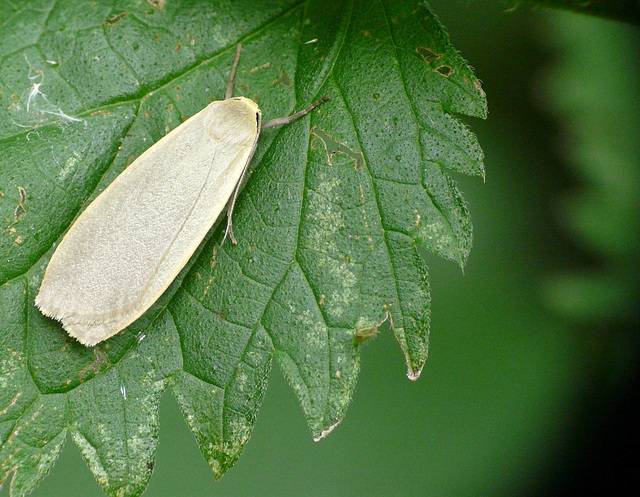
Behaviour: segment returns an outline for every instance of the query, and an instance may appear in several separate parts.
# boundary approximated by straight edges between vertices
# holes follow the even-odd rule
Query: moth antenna
[[[243,44],[239,43],[236,49],[235,56],[230,72],[226,90],[225,99],[229,99],[233,96],[234,82],[235,75],[236,71],[239,61],[242,49],[242,45]]]
[[[265,129],[286,124],[290,123],[299,118],[309,113],[314,109],[323,103],[330,99],[327,94],[320,99],[314,102],[305,109],[294,114],[290,116],[279,118],[274,119],[262,124],[262,129]]]

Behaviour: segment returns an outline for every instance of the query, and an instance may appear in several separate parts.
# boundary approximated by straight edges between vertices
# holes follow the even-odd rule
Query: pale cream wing
[[[258,135],[259,110],[253,101],[241,97],[212,103],[152,146],[122,173],[77,219],[55,252],[47,268],[36,303],[44,314],[60,320],[70,335],[87,345],[93,345],[111,336],[129,325],[150,307],[165,290],[184,266],[224,208],[253,152]]]

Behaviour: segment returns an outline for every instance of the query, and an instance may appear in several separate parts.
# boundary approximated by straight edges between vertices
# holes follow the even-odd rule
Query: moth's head
[[[215,112],[211,114],[209,123],[207,125],[208,134],[215,140],[223,142],[229,142],[244,141],[250,135],[255,137],[260,128],[261,112],[257,105],[253,100],[243,97],[234,97],[219,102]]]

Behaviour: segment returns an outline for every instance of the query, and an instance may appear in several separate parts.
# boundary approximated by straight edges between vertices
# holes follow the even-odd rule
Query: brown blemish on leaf
[[[251,74],[252,74],[260,70],[270,68],[271,66],[270,62],[269,62],[262,64],[262,65],[251,68],[248,72]]]
[[[161,10],[165,7],[165,0],[147,0],[147,3],[153,7],[154,8]]]
[[[27,197],[26,192],[24,188],[20,186],[17,187],[19,194],[19,207],[22,207],[23,212],[24,210],[24,204],[26,203]]]
[[[103,351],[98,347],[94,347],[93,350],[94,357],[94,361],[83,368],[79,373],[79,378],[80,382],[84,382],[87,375],[91,370],[94,374],[89,377],[95,377],[100,371],[103,365],[107,366],[111,366],[110,360],[104,351]]]
[[[429,63],[436,59],[441,58],[442,54],[437,53],[426,47],[425,47],[420,46],[416,48],[416,51],[422,58],[426,63]]]
[[[22,395],[22,392],[17,392],[15,396],[9,401],[8,405],[3,408],[0,412],[0,416],[1,416],[5,415],[12,406],[15,405],[18,400]]]
[[[285,72],[281,70],[279,75],[278,78],[271,83],[271,86],[276,86],[274,85],[280,84],[284,87],[291,87],[293,84]]]
[[[214,246],[212,252],[211,267],[212,269],[216,267],[217,263],[217,257],[219,248],[218,246]]]
[[[333,156],[337,154],[342,154],[346,156],[354,162],[355,170],[360,170],[365,163],[364,157],[362,152],[353,150],[345,144],[334,139],[326,132],[315,125],[311,131],[311,134],[318,138],[324,145],[327,156],[328,165],[333,165]]]
[[[17,187],[19,196],[18,204],[16,206],[14,210],[14,217],[12,222],[7,226],[6,231],[9,235],[9,236],[13,236],[17,231],[16,226],[27,213],[25,208],[25,204],[27,200],[27,195],[26,191],[23,187],[19,186]],[[23,240],[20,235],[14,242],[20,244]],[[10,221],[11,219],[5,218],[6,221]]]
[[[105,26],[112,26],[121,21],[130,13],[123,11],[123,12],[116,14],[109,18],[104,20],[102,24]]]
[[[393,330],[390,311],[389,313],[387,304],[383,307],[387,308],[384,318],[379,322],[368,328],[358,329],[355,331],[354,340],[356,343],[360,343],[374,337],[378,334],[379,327],[383,325],[388,319]]]
[[[181,50],[182,46],[183,46],[181,42],[178,42],[173,50],[177,52]]]
[[[361,330],[356,330],[354,337],[355,341],[360,343],[365,341],[371,338],[376,336],[378,333],[378,325],[375,325],[370,328]]]
[[[44,404],[41,404],[34,412],[30,418],[23,424],[16,427],[8,438],[4,446],[7,447],[11,445],[13,441],[19,434],[23,429],[37,418],[44,407]]]
[[[199,301],[202,303],[210,290],[214,280],[215,280],[214,270],[217,264],[217,259],[219,247],[214,245],[212,252],[212,257],[210,265],[211,269],[211,275],[208,280],[207,284]]]

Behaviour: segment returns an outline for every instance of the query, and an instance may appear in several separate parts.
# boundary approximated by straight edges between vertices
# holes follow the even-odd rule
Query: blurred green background
[[[610,313],[596,313],[588,319],[574,319],[581,313],[562,313],[572,301],[554,279],[568,269],[581,273],[595,264],[607,266],[607,254],[598,253],[570,230],[565,193],[586,188],[571,155],[576,120],[560,106],[563,96],[593,98],[594,115],[585,120],[599,134],[612,131],[599,115],[616,110],[598,100],[640,102],[637,27],[564,13],[523,8],[505,12],[500,2],[431,0],[430,4],[448,29],[453,43],[475,69],[489,97],[490,113],[488,121],[466,120],[479,138],[486,155],[487,181],[456,177],[469,202],[475,229],[475,245],[463,275],[455,264],[425,255],[430,268],[433,300],[430,357],[418,382],[407,380],[402,352],[387,328],[362,348],[362,371],[353,401],[342,424],[326,439],[314,444],[297,401],[276,366],[272,371],[269,388],[252,439],[237,465],[219,482],[215,482],[170,393],[165,394],[161,408],[160,442],[154,474],[145,496],[457,496],[574,495],[588,487],[594,494],[629,495],[638,487],[638,429],[631,404],[637,396],[639,342],[632,312],[634,293],[624,292]],[[70,439],[56,465],[33,496],[91,497],[103,495]],[[601,86],[602,93],[581,94],[582,85],[555,85],[556,77],[576,68],[566,61],[576,56],[586,64],[585,73]],[[635,132],[640,143],[639,114],[618,116],[618,125]],[[638,275],[638,253],[628,253],[628,274]],[[617,147],[635,146],[627,140]]]

